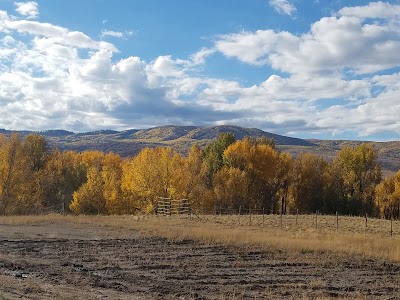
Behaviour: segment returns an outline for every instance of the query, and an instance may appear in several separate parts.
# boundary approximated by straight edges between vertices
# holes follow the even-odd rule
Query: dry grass
[[[400,236],[390,237],[381,230],[358,232],[357,219],[348,219],[349,224],[354,223],[353,227],[348,225],[348,231],[344,229],[338,233],[334,230],[330,231],[322,228],[317,230],[311,226],[299,226],[297,230],[280,229],[267,227],[242,225],[238,226],[236,222],[230,223],[228,217],[218,217],[217,220],[199,221],[192,221],[163,218],[150,218],[137,223],[135,227],[149,234],[159,235],[175,239],[192,239],[207,243],[217,243],[242,246],[256,246],[266,249],[279,249],[293,255],[300,253],[315,252],[336,255],[355,255],[367,258],[380,259],[390,261],[400,261]]]
[[[193,239],[204,243],[234,245],[242,247],[255,246],[265,249],[279,249],[291,255],[314,252],[332,255],[355,255],[368,258],[400,262],[400,221],[393,221],[393,236],[390,236],[390,220],[369,219],[366,229],[365,224],[365,218],[353,217],[339,217],[339,232],[336,232],[336,216],[318,216],[318,229],[315,225],[315,215],[299,215],[296,224],[296,216],[286,216],[282,221],[282,228],[279,216],[261,216],[252,216],[251,227],[249,216],[217,216],[203,216],[199,219],[195,218],[191,219],[172,217],[149,217],[141,218],[134,216],[70,216],[48,215],[46,216],[34,216],[0,217],[0,225],[33,225],[45,222],[65,222],[79,224],[91,224],[101,226],[108,226],[129,229],[136,229],[144,234],[161,236],[173,239]]]

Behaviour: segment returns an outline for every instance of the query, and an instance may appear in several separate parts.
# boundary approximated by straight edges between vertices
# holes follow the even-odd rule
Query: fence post
[[[249,216],[250,226],[252,226],[252,220],[251,209],[249,206]]]
[[[264,228],[265,224],[265,211],[263,206],[262,213],[262,225]]]
[[[339,230],[339,220],[338,211],[336,211],[336,232],[340,231]]]
[[[390,235],[392,238],[393,234],[393,214],[391,214],[390,225]]]
[[[65,195],[62,195],[62,205],[63,203],[62,210],[62,214],[65,215]]]
[[[368,216],[366,212],[365,217],[365,232],[367,232],[368,224]]]
[[[299,211],[300,210],[296,209],[296,228],[297,230],[298,222],[298,217]]]

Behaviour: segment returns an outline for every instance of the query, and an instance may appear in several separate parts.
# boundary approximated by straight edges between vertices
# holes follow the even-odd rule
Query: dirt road
[[[304,253],[297,257],[288,257],[284,252],[277,250],[265,252],[252,248],[240,248],[198,243],[190,240],[172,241],[163,238],[141,235],[136,230],[94,225],[50,222],[33,225],[0,225],[0,299],[332,299],[338,298],[365,299],[400,299],[400,265],[378,261],[349,258],[340,259],[323,254]]]

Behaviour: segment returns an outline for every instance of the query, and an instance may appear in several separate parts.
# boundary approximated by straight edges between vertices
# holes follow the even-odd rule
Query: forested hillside
[[[330,161],[335,157],[338,151],[345,147],[356,147],[364,143],[371,145],[377,150],[379,162],[385,175],[393,174],[400,169],[400,142],[373,142],[326,140],[304,140],[275,134],[256,129],[233,126],[196,127],[194,126],[164,126],[147,129],[135,129],[123,131],[106,130],[82,133],[77,133],[61,130],[51,130],[42,132],[20,131],[8,131],[0,128],[0,133],[7,135],[17,133],[22,137],[32,133],[44,136],[50,148],[56,147],[61,150],[71,150],[79,152],[89,150],[98,150],[107,153],[111,151],[123,157],[136,156],[143,148],[169,147],[186,157],[193,143],[203,147],[208,143],[216,140],[220,133],[232,132],[237,140],[246,137],[273,139],[278,150],[291,153],[295,157],[301,153],[308,152],[322,156]]]

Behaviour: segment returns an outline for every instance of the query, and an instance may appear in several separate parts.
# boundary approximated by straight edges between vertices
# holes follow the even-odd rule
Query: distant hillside
[[[97,149],[106,152],[112,151],[123,156],[131,156],[136,155],[143,147],[171,146],[181,153],[185,154],[193,143],[197,143],[203,145],[217,138],[220,133],[229,132],[233,133],[237,139],[241,139],[246,136],[253,137],[265,137],[268,139],[274,139],[277,145],[306,146],[314,147],[316,145],[311,142],[296,138],[288,137],[270,133],[258,129],[224,125],[224,126],[205,127],[185,126],[164,126],[140,130],[136,129],[121,131],[105,130],[82,133],[74,133],[69,131],[59,130],[52,130],[40,132],[22,131],[15,131],[22,136],[32,133],[37,133],[43,135],[49,143],[51,147],[57,147],[62,150],[71,150],[80,151]],[[0,130],[0,133],[10,134],[14,131]]]
[[[211,141],[216,139],[220,133],[229,132],[233,133],[238,140],[247,136],[252,137],[265,137],[268,139],[274,139],[278,149],[288,152],[295,156],[302,152],[309,152],[323,156],[329,160],[333,158],[339,150],[346,146],[355,147],[364,142],[359,141],[323,140],[306,140],[274,134],[254,128],[246,128],[238,126],[223,125],[223,126],[204,127],[188,126],[164,126],[146,129],[134,129],[122,131],[105,130],[82,133],[75,133],[63,130],[52,130],[40,132],[24,131],[11,131],[0,129],[0,133],[5,134],[18,133],[22,136],[32,133],[40,134],[44,136],[52,148],[56,147],[62,150],[72,150],[76,151],[97,150],[105,152],[111,151],[125,157],[136,155],[140,150],[146,147],[157,147],[170,146],[180,153],[185,155],[194,143],[204,146]],[[387,142],[383,143],[375,142],[365,142],[373,144],[379,155],[379,159],[385,174],[392,173],[400,169],[400,142]]]
[[[221,125],[223,126],[206,127],[184,126],[164,126],[140,130],[133,132],[130,136],[131,139],[144,141],[148,140],[160,142],[184,140],[199,141],[207,141],[216,139],[220,133],[233,133],[238,140],[242,139],[247,136],[252,137],[264,137],[275,140],[276,144],[281,145],[314,146],[314,144],[308,141],[296,138],[288,137],[274,134],[253,128],[246,128],[237,126]],[[122,138],[122,136],[126,137],[123,131],[119,136]]]
[[[392,174],[400,169],[400,141],[383,142],[361,141],[337,140],[319,140],[311,139],[313,140],[307,140],[315,146],[310,147],[308,146],[303,147],[293,146],[281,146],[279,147],[282,151],[286,151],[295,156],[302,152],[308,152],[325,157],[326,159],[331,160],[335,157],[338,151],[345,147],[355,148],[363,143],[370,144],[378,151],[378,159],[382,168],[384,175]]]

